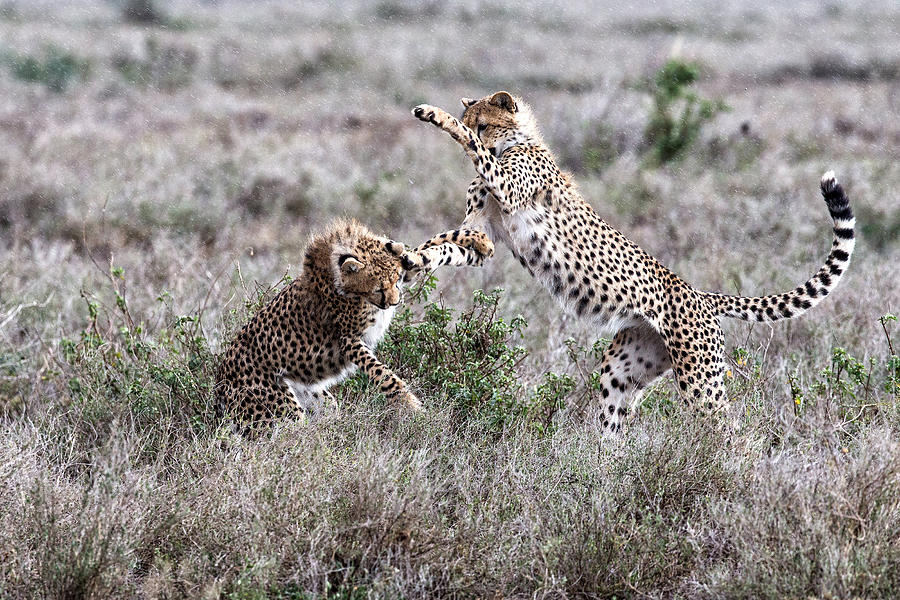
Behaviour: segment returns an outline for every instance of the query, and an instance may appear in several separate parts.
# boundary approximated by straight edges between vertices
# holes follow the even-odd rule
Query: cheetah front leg
[[[530,199],[536,189],[529,190],[523,189],[520,182],[510,179],[504,167],[491,151],[485,147],[478,135],[460,121],[442,109],[425,104],[414,107],[413,114],[420,120],[431,123],[445,131],[464,148],[474,165],[476,170],[504,213],[510,214],[516,211]]]
[[[381,392],[390,399],[402,401],[406,406],[417,412],[422,410],[422,403],[416,396],[409,391],[405,383],[375,356],[371,349],[359,340],[347,341],[343,350],[346,357],[352,362],[373,381],[379,383]]]
[[[403,269],[402,280],[407,283],[421,269],[427,267],[435,267],[446,264],[451,265],[480,265],[484,259],[492,254],[493,246],[489,239],[479,240],[473,238],[479,232],[470,232],[474,235],[456,236],[453,240],[447,239],[435,244],[424,244],[412,250],[407,250],[404,244],[385,238],[381,238],[386,251],[400,258]]]
[[[485,260],[493,255],[494,247],[490,239],[480,231],[462,229],[445,232],[434,237],[403,256],[403,267],[411,273],[424,268],[435,268],[442,265],[463,266],[481,266]]]

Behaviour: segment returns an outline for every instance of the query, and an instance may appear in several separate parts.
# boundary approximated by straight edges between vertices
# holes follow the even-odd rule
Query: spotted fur
[[[821,189],[834,223],[833,247],[823,267],[804,284],[783,294],[751,298],[698,291],[601,219],[558,166],[540,135],[528,106],[504,91],[479,100],[462,99],[465,110],[461,121],[436,106],[419,105],[413,115],[444,130],[465,149],[479,175],[468,188],[462,231],[485,231],[490,238],[500,238],[532,275],[538,279],[567,310],[616,335],[601,361],[599,389],[603,400],[604,432],[618,432],[625,417],[647,385],[672,368],[683,401],[708,413],[724,407],[724,341],[718,318],[724,316],[757,321],[772,321],[799,316],[818,303],[835,288],[848,265],[854,246],[854,218],[846,195],[830,171],[822,177]],[[417,254],[454,237],[456,231],[439,234],[416,249]],[[479,263],[484,258],[467,248],[468,257],[446,257],[446,264]]]
[[[312,238],[305,253],[301,275],[283,290],[242,328],[226,351],[218,372],[217,396],[219,408],[245,425],[257,425],[285,417],[303,417],[310,406],[335,402],[327,388],[345,378],[358,367],[380,386],[380,391],[414,410],[421,409],[421,402],[394,373],[375,356],[373,349],[385,333],[401,296],[401,284],[406,278],[405,262],[421,264],[422,258],[409,259],[403,244],[373,234],[358,222],[338,220],[324,232]],[[432,247],[424,258],[436,252]]]

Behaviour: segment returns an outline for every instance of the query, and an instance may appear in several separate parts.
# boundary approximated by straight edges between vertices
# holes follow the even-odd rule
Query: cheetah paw
[[[424,266],[424,261],[422,256],[419,252],[411,251],[401,255],[401,265],[404,270],[409,271],[416,271],[422,269]]]
[[[405,406],[414,412],[423,412],[423,405],[420,399],[412,393],[407,391],[400,395],[400,399]]]
[[[487,259],[492,257],[494,253],[494,244],[485,234],[473,236],[471,244],[472,249],[481,256],[482,260]]]
[[[426,104],[422,104],[415,107],[412,112],[415,117],[425,122],[429,122],[438,125],[436,117],[442,109]]]

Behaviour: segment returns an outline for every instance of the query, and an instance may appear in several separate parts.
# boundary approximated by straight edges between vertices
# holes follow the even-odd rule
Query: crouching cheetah
[[[836,287],[850,260],[854,245],[854,219],[847,197],[831,171],[822,177],[821,190],[833,220],[833,245],[823,267],[805,283],[787,293],[751,298],[698,291],[601,219],[558,166],[539,133],[529,108],[505,91],[478,100],[462,99],[465,109],[461,121],[437,107],[422,104],[413,110],[415,116],[442,129],[463,146],[479,175],[468,187],[462,231],[483,230],[492,238],[500,238],[525,267],[570,311],[607,331],[617,332],[601,361],[600,386],[604,434],[615,433],[644,388],[671,368],[683,401],[706,412],[717,410],[724,405],[724,340],[718,320],[720,316],[759,321],[773,321],[798,316],[818,303]],[[410,269],[462,261],[479,262],[480,256],[462,257],[444,253],[438,263],[424,263],[423,250],[462,235],[459,230],[436,235],[407,257]]]
[[[255,426],[288,416],[302,416],[311,405],[335,402],[327,388],[345,378],[358,367],[380,385],[380,390],[389,398],[399,400],[413,410],[421,409],[421,402],[394,373],[378,360],[372,350],[385,334],[401,296],[401,283],[407,279],[402,260],[406,251],[404,244],[374,235],[356,221],[337,220],[323,233],[312,238],[305,253],[301,276],[283,290],[242,328],[229,346],[219,367],[216,390],[218,410],[247,426]],[[457,237],[451,242],[431,246],[417,261],[429,259],[439,261],[461,254],[459,244],[471,247],[474,257],[470,264],[477,264],[492,251],[491,241],[482,233]]]

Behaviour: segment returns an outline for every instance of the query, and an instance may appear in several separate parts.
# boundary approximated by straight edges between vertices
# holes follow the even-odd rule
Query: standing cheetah
[[[385,334],[401,295],[400,284],[407,278],[401,258],[405,256],[404,244],[375,235],[355,221],[338,220],[323,233],[312,238],[306,251],[301,276],[283,290],[242,328],[229,346],[219,367],[216,391],[219,410],[247,426],[264,424],[286,416],[302,416],[309,405],[335,401],[326,388],[345,378],[358,367],[380,385],[381,392],[415,410],[422,408],[419,399],[407,389],[407,385],[374,356],[373,349]],[[457,236],[455,242],[433,245],[418,259],[460,263],[461,244],[471,246],[474,253],[470,264],[480,264],[482,257],[490,256],[494,247],[484,234],[477,232],[469,236]]]
[[[718,320],[722,316],[758,321],[773,321],[798,316],[818,303],[836,287],[850,260],[854,245],[854,218],[846,195],[830,171],[822,177],[821,190],[834,223],[832,249],[822,268],[806,282],[790,292],[751,298],[698,291],[601,219],[558,166],[539,133],[529,108],[505,91],[478,100],[462,99],[465,110],[461,121],[436,106],[419,105],[412,114],[444,130],[465,149],[479,175],[468,187],[463,233],[482,229],[492,238],[500,237],[524,266],[572,313],[616,334],[601,361],[600,392],[603,398],[604,434],[615,433],[645,387],[671,368],[683,401],[706,412],[724,407],[724,340]],[[441,257],[446,262],[429,263],[420,251],[462,235],[460,230],[439,234],[410,253],[408,269],[454,263],[455,255]]]

